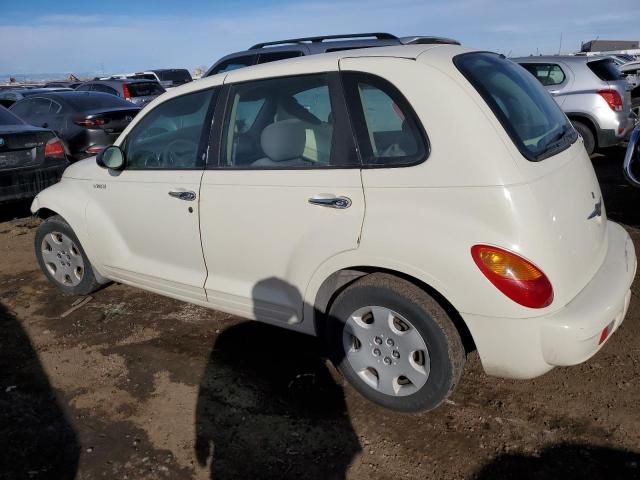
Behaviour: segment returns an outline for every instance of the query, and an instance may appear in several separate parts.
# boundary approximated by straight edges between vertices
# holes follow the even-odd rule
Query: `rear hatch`
[[[522,67],[496,54],[476,52],[457,56],[454,60],[457,67],[475,88],[495,115],[517,149],[514,160],[521,173],[522,181],[516,185],[504,187],[512,206],[514,230],[510,233],[509,245],[499,245],[516,250],[543,270],[553,286],[554,300],[549,309],[557,309],[567,304],[584,288],[601,266],[607,249],[606,218],[600,188],[592,165],[581,140],[560,108],[539,82]]]
[[[39,165],[44,161],[44,151],[47,142],[55,136],[51,131],[25,125],[9,125],[5,126],[0,126],[0,170],[10,169],[27,168]]]
[[[599,79],[607,84],[609,88],[617,91],[624,103],[620,112],[624,119],[630,115],[631,101],[631,86],[621,73],[617,65],[613,59],[607,58],[603,58],[587,62],[588,67]]]

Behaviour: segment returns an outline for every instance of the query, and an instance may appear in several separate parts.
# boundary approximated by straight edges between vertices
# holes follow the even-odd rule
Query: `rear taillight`
[[[597,92],[601,97],[603,97],[612,110],[619,112],[623,110],[623,101],[621,95],[616,90],[612,89],[604,89],[606,90],[601,90]]]
[[[55,138],[49,141],[45,146],[45,158],[65,158],[65,151],[63,143],[59,139]]]
[[[553,289],[546,275],[538,268],[530,262],[513,253],[500,248],[486,245],[476,245],[471,248],[472,257],[478,267],[488,280],[505,295],[516,303],[531,308],[543,308],[551,304],[553,299]]]
[[[129,89],[126,83],[123,83],[122,86],[123,92],[123,96],[125,100],[129,100],[131,98],[131,94]]]
[[[99,118],[82,118],[74,120],[74,123],[80,126],[87,127],[96,127],[105,125],[110,120]]]
[[[95,146],[95,145],[90,147],[85,150],[85,153],[92,155],[96,155],[106,148],[107,147],[101,146]]]

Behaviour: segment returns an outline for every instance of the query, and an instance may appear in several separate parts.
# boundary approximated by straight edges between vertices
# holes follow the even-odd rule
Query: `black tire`
[[[86,255],[82,246],[72,229],[64,219],[59,214],[46,219],[37,229],[35,237],[35,252],[38,263],[42,271],[49,280],[54,285],[65,294],[77,296],[87,295],[97,290],[101,285],[96,279],[90,262]],[[81,281],[75,286],[65,285],[56,280],[47,267],[43,255],[42,247],[45,236],[53,232],[58,232],[70,238],[78,249],[78,253],[82,258],[84,267]]]
[[[596,140],[594,135],[591,129],[584,123],[573,119],[572,123],[577,132],[580,134],[583,139],[584,145],[588,155],[591,156],[595,152],[596,146]]]
[[[458,331],[444,309],[425,291],[412,283],[389,274],[381,273],[374,273],[361,278],[353,283],[337,296],[330,309],[326,334],[330,354],[334,363],[355,389],[367,399],[389,409],[407,412],[430,410],[440,405],[453,391],[463,373],[466,356],[462,341]],[[378,306],[390,309],[407,319],[421,336],[426,345],[429,357],[430,371],[425,384],[415,392],[404,396],[395,396],[378,391],[367,383],[363,379],[352,367],[348,360],[343,343],[343,333],[346,322],[353,313],[366,306]]]
[[[632,112],[636,114],[637,119],[640,119],[640,97],[636,98],[633,98],[631,104],[631,108]]]

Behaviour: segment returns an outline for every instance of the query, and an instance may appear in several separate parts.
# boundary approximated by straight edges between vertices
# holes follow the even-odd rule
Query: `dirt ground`
[[[450,400],[436,411],[412,415],[388,412],[365,401],[325,362],[314,339],[179,302],[121,285],[111,285],[94,294],[90,302],[62,318],[75,299],[59,295],[38,270],[32,249],[36,223],[24,205],[0,208],[0,479],[274,479],[605,479],[640,479],[640,303],[635,283],[629,314],[620,330],[593,359],[577,367],[557,369],[534,381],[504,380],[485,376],[476,353],[470,353],[462,382]],[[622,149],[593,160],[602,184],[609,217],[625,224],[640,248],[640,192],[626,185],[621,176]]]

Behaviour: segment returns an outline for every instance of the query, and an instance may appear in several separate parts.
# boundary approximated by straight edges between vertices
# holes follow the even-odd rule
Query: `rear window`
[[[132,97],[148,96],[159,95],[166,91],[156,82],[143,82],[137,83],[126,84]]]
[[[458,55],[454,60],[455,65],[474,87],[492,110],[524,157],[531,161],[540,161],[564,150],[577,139],[577,134],[560,108],[539,82],[527,70],[497,54],[481,52]]]
[[[82,111],[99,109],[104,108],[120,108],[124,107],[131,108],[132,104],[114,95],[104,93],[92,92],[84,92],[80,93],[75,93],[64,97],[64,100],[70,104],[75,111]]]
[[[156,72],[161,81],[172,82],[173,85],[178,85],[190,82],[192,79],[190,73],[185,69],[177,69],[173,70],[160,71]]]
[[[3,107],[0,107],[0,125],[19,125],[25,123],[21,119]]]
[[[594,61],[586,63],[588,67],[601,81],[614,81],[622,79],[621,74],[615,62],[611,59],[604,59],[600,60]]]

